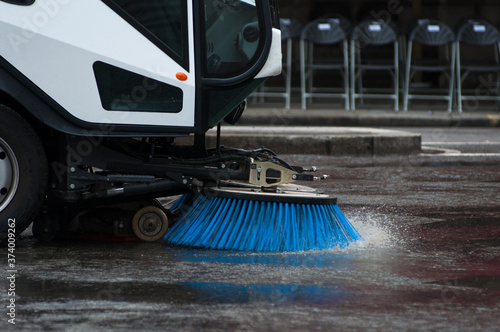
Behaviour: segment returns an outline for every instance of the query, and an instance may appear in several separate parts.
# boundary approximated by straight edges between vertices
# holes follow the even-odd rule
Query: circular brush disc
[[[192,194],[183,196],[176,206],[182,216],[164,236],[166,242],[177,245],[202,248],[232,250],[267,251],[298,251],[331,249],[337,247],[344,247],[362,238],[345,217],[336,204],[336,198],[314,192],[314,190],[305,190],[300,186],[283,186],[275,192],[268,192],[256,187],[247,187],[234,187],[212,188],[196,195]]]

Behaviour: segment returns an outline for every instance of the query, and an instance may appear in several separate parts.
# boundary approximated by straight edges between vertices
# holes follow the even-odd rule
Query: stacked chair
[[[349,63],[348,41],[353,28],[346,18],[340,16],[328,18],[321,18],[313,21],[306,25],[301,33],[300,48],[301,90],[301,101],[303,110],[307,109],[307,104],[313,97],[326,98],[339,97],[344,100],[345,109],[349,111],[349,73],[348,69]],[[338,71],[342,78],[341,87],[321,88],[315,87],[314,80],[316,71],[327,72]],[[329,51],[334,51],[335,47],[340,55],[336,56],[332,55],[324,56]]]
[[[403,110],[407,111],[410,98],[411,99],[444,100],[448,102],[448,113],[452,110],[455,64],[455,35],[450,27],[437,20],[419,20],[415,27],[410,32],[408,38],[404,91],[404,97]],[[448,81],[448,87],[444,94],[416,94],[423,89],[417,89],[412,87],[412,79],[416,72],[432,72],[443,73],[446,77]],[[416,42],[427,47],[436,49],[436,56],[427,58],[415,59],[413,47]],[[439,91],[439,89],[433,88],[433,91]]]
[[[457,78],[457,96],[458,112],[461,113],[463,108],[462,103],[467,100],[473,100],[475,108],[479,100],[493,100],[500,101],[500,97],[498,89],[498,83],[500,70],[499,53],[500,33],[496,27],[486,20],[481,18],[466,20],[459,28],[457,34],[457,44],[456,48],[457,60],[456,72]],[[475,83],[474,88],[469,91],[464,91],[462,86],[466,78],[472,73],[479,74]],[[472,51],[469,53],[481,54],[481,59],[475,59],[467,58],[463,49],[467,47]],[[489,61],[484,59],[485,55],[490,55]]]
[[[357,99],[362,98],[391,99],[394,103],[394,108],[397,112],[399,108],[399,34],[397,28],[392,22],[387,22],[382,20],[366,19],[355,27],[351,37],[350,48],[350,81],[351,109],[355,110],[355,104]],[[363,75],[369,71],[384,71],[390,73],[392,80],[392,86],[383,89],[369,89],[363,85]],[[372,56],[383,49],[392,48],[392,57],[388,58],[383,56],[376,57]],[[368,50],[371,50],[371,56],[367,57]]]
[[[285,102],[285,108],[290,110],[291,96],[291,88],[292,66],[293,61],[292,54],[292,41],[300,37],[303,26],[297,19],[291,18],[290,19],[282,18],[280,20],[281,38],[285,55],[282,70],[282,75],[284,79],[284,87],[279,87],[276,89],[264,85],[256,92],[251,95],[254,97],[258,97],[262,98],[269,97],[273,97],[284,98]]]
[[[394,104],[394,110],[398,112],[401,90],[403,111],[407,111],[411,100],[442,100],[447,102],[447,111],[451,113],[454,99],[456,100],[458,112],[462,112],[464,101],[473,100],[476,107],[479,100],[494,100],[500,106],[500,31],[487,20],[480,18],[469,19],[462,21],[455,33],[449,26],[436,19],[422,19],[415,22],[405,34],[400,34],[393,21],[367,18],[353,28],[349,20],[341,15],[329,15],[309,23],[304,27],[297,19],[280,19],[284,55],[283,68],[284,86],[272,88],[265,86],[253,94],[254,98],[259,97],[282,97],[285,101],[285,108],[290,109],[291,96],[292,52],[292,41],[300,37],[300,78],[301,106],[304,111],[314,98],[338,98],[343,101],[346,110],[355,110],[357,101],[367,99],[390,99]],[[375,84],[367,84],[369,72],[377,73],[388,72],[387,76],[377,75]],[[417,82],[416,73],[421,73],[422,77],[433,77],[427,82]],[[471,59],[470,55],[479,54],[479,58]],[[417,44],[422,52],[415,52]],[[322,79],[322,84],[317,83]]]

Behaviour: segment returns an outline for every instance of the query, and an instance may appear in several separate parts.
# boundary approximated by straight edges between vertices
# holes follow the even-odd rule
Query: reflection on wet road
[[[328,193],[339,197],[339,205],[366,241],[345,249],[288,253],[261,253],[201,250],[168,246],[162,243],[107,243],[62,241],[41,245],[28,235],[18,239],[17,250],[19,277],[17,284],[18,322],[15,327],[20,330],[42,330],[96,331],[105,326],[112,330],[266,330],[422,330],[499,331],[498,317],[500,308],[500,166],[416,166],[396,161],[383,166],[371,165],[346,166],[326,157],[316,160],[297,157],[296,164],[317,164],[327,173],[334,174],[333,179],[318,185]],[[0,299],[4,304],[7,294],[3,291]]]

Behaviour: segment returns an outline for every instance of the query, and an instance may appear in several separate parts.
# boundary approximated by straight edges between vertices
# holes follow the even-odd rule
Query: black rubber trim
[[[10,4],[26,6],[32,5],[35,1],[36,0],[0,0],[0,1],[5,2]]]
[[[211,188],[207,190],[208,196],[211,196],[221,198],[236,199],[254,201],[259,201],[281,203],[283,203],[317,205],[337,205],[337,198],[332,197],[325,195],[317,195],[306,193],[302,195],[300,193],[294,194],[280,193],[270,193],[259,191],[246,191],[229,189],[231,190],[215,188]]]
[[[205,115],[202,108],[209,103],[205,100],[205,95],[203,91],[201,67],[202,69],[203,63],[200,54],[197,50],[201,50],[205,47],[204,40],[200,35],[202,28],[202,19],[204,19],[201,11],[198,6],[193,6],[193,26],[194,36],[195,64],[195,90],[196,88],[195,97],[195,134],[204,134],[208,125],[208,115]]]

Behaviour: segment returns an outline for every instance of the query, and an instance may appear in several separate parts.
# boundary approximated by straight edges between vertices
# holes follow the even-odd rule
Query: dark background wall
[[[294,17],[305,23],[313,19],[332,13],[343,15],[355,23],[367,16],[379,15],[385,19],[385,15],[390,14],[392,18],[402,30],[415,18],[436,18],[441,20],[453,28],[465,17],[476,16],[481,16],[486,18],[496,25],[500,23],[500,0],[382,0],[280,0],[281,17]]]
[[[431,18],[440,20],[455,30],[464,18],[479,17],[486,18],[495,25],[500,27],[500,0],[280,0],[280,7],[281,17],[286,18],[294,17],[305,24],[319,17],[327,17],[331,14],[342,15],[349,19],[354,26],[364,18],[370,17],[393,21],[400,28],[400,33],[405,34],[416,20],[423,18]],[[473,48],[468,49],[464,47],[461,51],[469,57],[492,58],[493,49],[479,52]],[[423,78],[417,74],[417,80],[428,80],[433,81],[435,85],[443,86],[447,82],[434,73],[426,73]],[[414,55],[418,58],[427,57],[436,53],[436,49],[427,49],[415,44]],[[292,69],[295,74],[292,78],[294,86],[298,84],[298,66]],[[293,51],[294,57],[298,58],[299,52],[297,42]],[[390,57],[393,53],[388,53]]]

